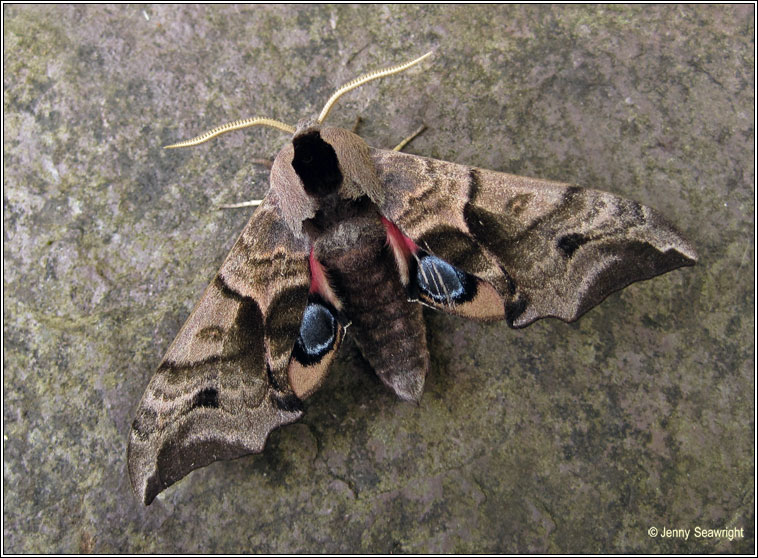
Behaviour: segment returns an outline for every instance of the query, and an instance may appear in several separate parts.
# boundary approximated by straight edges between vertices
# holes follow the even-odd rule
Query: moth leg
[[[249,161],[254,164],[258,164],[266,167],[269,169],[271,169],[273,165],[273,160],[268,159],[264,158],[256,158]]]
[[[424,131],[428,128],[424,123],[420,127],[409,136],[400,142],[398,145],[393,148],[393,151],[400,151],[409,143]]]
[[[250,200],[248,201],[242,202],[234,204],[223,204],[216,207],[217,210],[226,209],[231,209],[249,207],[256,206],[256,207],[262,203],[262,200]]]
[[[357,131],[363,119],[359,116],[357,116],[355,120],[354,124],[351,130],[352,133],[357,134]]]
[[[424,131],[427,129],[427,125],[423,124],[409,136],[402,140],[398,145],[393,148],[393,151],[400,151],[409,143]],[[358,129],[362,123],[363,119],[358,115],[351,130],[354,134],[358,134]]]
[[[217,210],[224,209],[232,209],[248,207],[256,207],[261,204],[262,200],[251,200],[247,201],[234,204],[223,204],[216,207]],[[259,164],[271,169],[273,165],[273,161],[268,159],[262,158],[257,158],[249,161],[254,164]]]

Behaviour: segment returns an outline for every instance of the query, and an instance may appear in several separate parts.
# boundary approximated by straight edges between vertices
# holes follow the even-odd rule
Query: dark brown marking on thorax
[[[319,197],[326,196],[336,191],[342,183],[343,176],[340,170],[337,156],[333,147],[322,139],[318,130],[314,130],[295,137],[293,141],[294,151],[292,166],[302,182],[307,195]]]

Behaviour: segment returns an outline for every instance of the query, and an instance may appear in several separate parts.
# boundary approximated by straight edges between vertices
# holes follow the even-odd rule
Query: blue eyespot
[[[457,302],[466,295],[467,278],[466,273],[435,256],[427,254],[420,259],[416,274],[416,280],[420,289],[436,302]]]
[[[320,304],[312,303],[307,306],[303,316],[300,331],[300,337],[309,353],[322,353],[332,346],[336,332],[336,321],[334,317],[328,309]]]
[[[298,338],[293,349],[293,356],[305,366],[316,363],[333,348],[337,338],[339,325],[334,310],[317,301],[310,300],[303,314]]]
[[[419,289],[437,303],[459,303],[471,299],[475,290],[475,283],[468,274],[460,270],[441,259],[423,252],[417,268],[416,278]]]

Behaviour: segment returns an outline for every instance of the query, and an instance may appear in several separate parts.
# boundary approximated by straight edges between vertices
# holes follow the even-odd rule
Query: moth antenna
[[[257,117],[233,121],[212,129],[194,138],[163,147],[169,149],[194,146],[205,142],[215,137],[225,133],[241,129],[258,125],[263,125],[275,128],[294,135],[295,128],[279,121],[268,118]]]
[[[322,123],[330,111],[332,107],[341,96],[350,91],[366,83],[374,80],[401,72],[419,63],[431,55],[435,51],[429,51],[421,57],[406,63],[390,67],[383,70],[379,70],[365,74],[349,82],[338,89],[329,99],[322,110],[318,118],[318,123]]]

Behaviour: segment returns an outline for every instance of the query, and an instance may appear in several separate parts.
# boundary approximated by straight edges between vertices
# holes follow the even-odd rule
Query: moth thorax
[[[320,197],[326,196],[338,190],[343,180],[343,176],[340,170],[337,156],[333,147],[322,139],[318,130],[313,130],[297,136],[293,140],[294,154],[292,166],[300,179],[306,192],[309,196]]]

